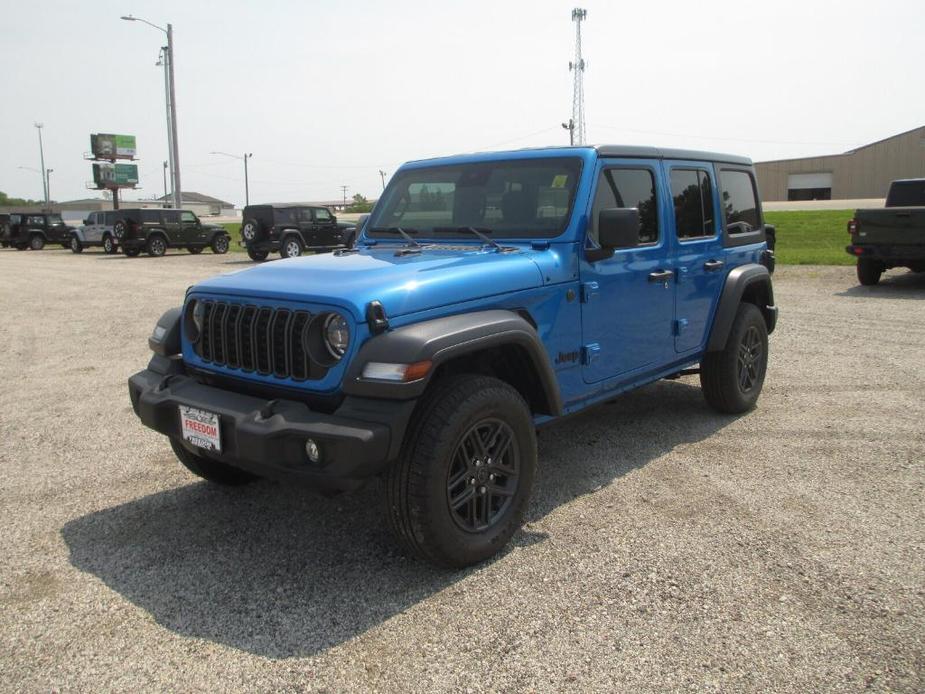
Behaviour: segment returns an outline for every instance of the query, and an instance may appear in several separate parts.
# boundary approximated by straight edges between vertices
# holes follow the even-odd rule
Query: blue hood
[[[543,277],[529,250],[521,249],[501,253],[472,246],[438,247],[415,254],[396,256],[397,245],[361,249],[355,253],[337,255],[329,253],[267,263],[245,270],[217,276],[196,285],[192,290],[229,295],[301,301],[339,306],[352,311],[356,320],[363,320],[367,304],[375,299],[382,303],[388,316],[395,317],[428,309],[541,286]]]

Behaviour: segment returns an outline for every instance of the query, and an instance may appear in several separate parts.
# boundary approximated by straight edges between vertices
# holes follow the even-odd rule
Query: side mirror
[[[636,247],[639,243],[640,219],[638,208],[615,208],[600,210],[598,218],[598,236],[601,247],[605,249],[616,249]]]
[[[90,225],[90,221],[88,217],[87,219],[84,219],[83,222],[84,225]]]

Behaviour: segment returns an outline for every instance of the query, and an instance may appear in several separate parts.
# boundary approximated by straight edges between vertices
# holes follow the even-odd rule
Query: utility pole
[[[170,90],[169,62],[167,54],[168,46],[163,46],[160,50],[159,58],[156,65],[164,67],[165,101],[166,122],[167,126],[168,162],[165,162],[165,166],[169,166],[170,188],[172,192],[175,188],[173,158],[173,130],[171,120],[171,113],[169,95]],[[168,194],[165,184],[165,204],[168,204],[166,199]]]
[[[585,144],[586,131],[584,105],[583,76],[586,66],[582,56],[581,33],[581,23],[587,18],[587,10],[579,8],[574,8],[571,16],[576,25],[575,59],[569,63],[569,68],[574,74],[573,91],[572,118],[573,128],[578,132],[572,140],[572,144],[581,145]]]
[[[46,170],[45,174],[46,184],[45,190],[46,192],[46,205],[50,205],[51,196],[50,193],[50,175],[54,170],[50,168]]]
[[[38,131],[38,136],[40,147],[40,160],[41,166],[40,171],[42,176],[44,200],[46,208],[49,203],[48,182],[46,176],[47,176],[44,161],[44,156],[42,134],[43,123],[37,122],[33,123]]]
[[[163,175],[164,191],[164,195],[165,203],[168,195],[167,180],[168,162],[164,160],[163,165]]]
[[[182,199],[178,147],[177,120],[175,98],[175,80],[172,24],[168,23],[166,29],[141,18],[137,18],[131,15],[127,15],[120,18],[126,21],[139,21],[159,30],[165,33],[167,38],[167,46],[162,49],[162,55],[165,61],[166,92],[168,116],[168,136],[171,159],[174,207],[178,209],[182,207]]]
[[[344,208],[346,208],[347,204],[347,191],[349,187],[350,186],[344,185],[341,186],[343,193],[343,200]]]
[[[571,117],[567,123],[562,123],[563,128],[569,131],[570,143],[571,146],[574,146],[574,135],[575,125],[574,121]]]
[[[244,164],[245,188],[245,207],[249,205],[249,191],[248,168],[248,159],[252,157],[254,153],[244,153],[243,156],[239,156],[220,151],[211,151],[210,155],[220,155],[240,160],[243,160]]]
[[[383,192],[385,189],[385,182],[386,172],[380,169],[379,172],[382,182],[382,186]]]

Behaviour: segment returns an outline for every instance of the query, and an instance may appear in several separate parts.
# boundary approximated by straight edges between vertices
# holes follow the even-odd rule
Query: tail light
[[[847,222],[847,229],[848,233],[853,235],[857,233],[858,227],[859,225],[856,219],[853,218]]]

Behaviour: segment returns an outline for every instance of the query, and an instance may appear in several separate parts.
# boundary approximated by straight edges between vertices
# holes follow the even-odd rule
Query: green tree
[[[31,206],[44,205],[43,201],[37,201],[29,199],[15,198],[10,198],[7,194],[0,190],[0,207]]]
[[[344,210],[349,213],[362,213],[371,212],[373,205],[368,200],[367,198],[360,194],[355,194],[352,199],[354,201]]]

